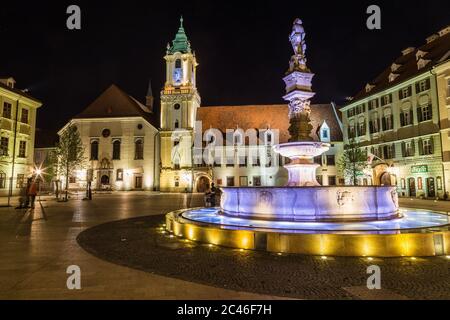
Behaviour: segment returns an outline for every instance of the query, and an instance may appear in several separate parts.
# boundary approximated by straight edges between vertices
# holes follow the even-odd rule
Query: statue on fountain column
[[[306,63],[306,45],[305,38],[306,34],[303,27],[301,19],[297,18],[294,22],[291,34],[290,33],[289,39],[292,45],[295,54],[291,58],[289,71],[298,70],[307,70]]]

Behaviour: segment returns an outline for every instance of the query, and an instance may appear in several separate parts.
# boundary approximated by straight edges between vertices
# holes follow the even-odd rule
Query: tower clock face
[[[177,84],[181,83],[182,77],[182,69],[180,68],[175,68],[173,74],[173,78],[175,83]]]

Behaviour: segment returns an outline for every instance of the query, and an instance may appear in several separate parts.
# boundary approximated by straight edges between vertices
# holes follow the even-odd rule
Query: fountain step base
[[[199,208],[195,209],[185,209],[172,212],[166,215],[166,228],[177,236],[195,241],[233,248],[259,250],[277,253],[290,253],[310,255],[343,256],[395,257],[406,256],[433,256],[450,254],[450,217],[440,213],[425,211],[406,211],[404,218],[387,221],[376,221],[361,223],[353,223],[281,222],[253,220],[224,217],[218,214],[218,209],[210,208]]]

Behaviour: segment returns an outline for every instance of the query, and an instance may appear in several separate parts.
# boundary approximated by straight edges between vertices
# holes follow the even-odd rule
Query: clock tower
[[[181,16],[179,28],[172,45],[168,44],[166,54],[164,58],[166,62],[166,79],[164,88],[161,92],[161,178],[160,185],[161,191],[170,191],[175,192],[192,191],[194,183],[193,160],[193,150],[194,128],[197,109],[200,105],[201,100],[196,87],[196,68],[198,64],[196,60],[195,54],[192,50],[183,26],[183,19]]]

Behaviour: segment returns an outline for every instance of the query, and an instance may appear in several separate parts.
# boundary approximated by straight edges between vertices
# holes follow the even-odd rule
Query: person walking
[[[32,209],[34,209],[35,205],[35,200],[37,193],[37,186],[36,179],[34,178],[32,178],[31,183],[28,190],[28,195],[30,199],[30,204]]]

